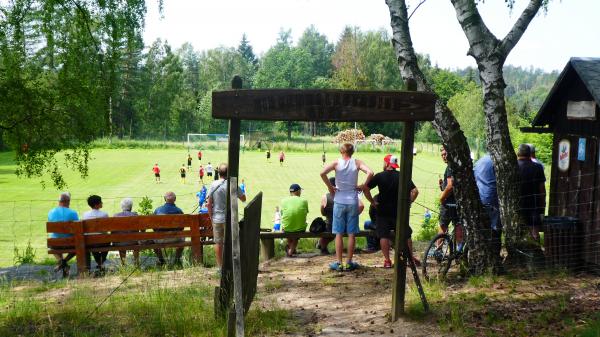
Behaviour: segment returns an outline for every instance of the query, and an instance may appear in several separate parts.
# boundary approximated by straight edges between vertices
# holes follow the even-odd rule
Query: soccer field
[[[81,215],[89,209],[85,200],[91,194],[98,194],[103,198],[104,210],[110,214],[119,212],[120,199],[131,196],[134,200],[134,211],[143,196],[152,198],[154,207],[161,205],[163,192],[174,191],[177,195],[177,205],[188,214],[196,207],[195,193],[201,188],[197,175],[199,164],[195,152],[192,153],[193,167],[184,185],[180,182],[179,169],[186,161],[187,151],[172,149],[94,149],[92,153],[89,178],[82,179],[68,169],[64,172],[73,199],[71,207]],[[12,153],[0,153],[0,253],[0,266],[13,265],[13,247],[23,249],[29,240],[36,252],[36,260],[41,261],[47,257],[45,223],[48,210],[55,206],[59,192],[49,184],[43,189],[38,179],[19,179],[14,174],[15,167]],[[309,200],[308,222],[320,215],[319,204],[326,189],[318,174],[322,168],[321,153],[287,152],[284,166],[279,165],[277,153],[273,153],[270,164],[267,160],[264,152],[244,151],[240,159],[240,178],[245,179],[249,200],[259,192],[263,191],[262,228],[271,228],[274,208],[287,195],[290,183],[299,183],[304,190],[302,196]],[[445,167],[438,153],[421,152],[414,159],[413,180],[421,192],[416,202],[433,207],[435,198],[439,196],[437,181]],[[364,160],[376,173],[382,170],[384,153],[359,153],[354,156]],[[214,167],[226,160],[227,151],[203,151],[202,165],[211,162]],[[423,220],[424,208],[418,204],[411,207],[411,225],[414,231],[418,231]],[[155,162],[160,165],[162,184],[156,184],[151,169]],[[327,153],[328,162],[338,157],[338,153]],[[368,217],[367,208],[361,216],[361,225]],[[359,183],[365,180],[361,172]],[[369,203],[362,197],[367,207]]]

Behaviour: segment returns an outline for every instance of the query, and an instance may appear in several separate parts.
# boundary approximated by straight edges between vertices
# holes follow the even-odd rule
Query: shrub
[[[145,198],[144,196],[140,202],[139,201],[137,212],[140,215],[151,215],[153,212],[153,208],[152,201],[149,197],[145,196]]]
[[[14,265],[16,265],[33,264],[35,260],[35,251],[31,245],[30,241],[28,241],[27,245],[22,251],[16,246],[14,246],[14,254],[13,261]]]

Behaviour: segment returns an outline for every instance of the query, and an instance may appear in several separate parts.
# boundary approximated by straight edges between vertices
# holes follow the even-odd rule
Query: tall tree
[[[489,221],[484,213],[475,181],[469,146],[458,122],[451,111],[440,97],[436,95],[435,114],[432,124],[448,151],[449,165],[453,171],[455,193],[461,206],[460,211],[462,220],[469,233],[469,259],[472,272],[479,274],[490,271],[497,265],[498,257],[493,255],[489,242],[491,235]],[[401,74],[404,80],[415,80],[419,91],[434,92],[418,64],[417,56],[414,50],[408,24],[409,17],[407,11],[405,0],[386,0],[390,13],[393,36],[392,40]]]
[[[291,35],[290,31],[282,30],[279,35],[278,42],[266,52],[261,61],[260,67],[256,74],[254,88],[308,88],[312,86],[316,78],[316,73],[312,66],[312,61],[309,53],[301,48],[292,46]],[[287,132],[288,139],[291,139],[292,128],[299,126],[299,123],[290,122],[286,122],[285,125]]]
[[[492,158],[497,176],[497,187],[500,204],[502,222],[506,230],[505,235],[509,261],[519,256],[518,251],[522,249],[527,238],[526,231],[519,216],[519,176],[516,156],[510,136],[504,90],[506,86],[503,74],[503,68],[506,58],[518,42],[535,16],[543,5],[547,4],[548,0],[530,0],[528,4],[505,37],[501,39],[497,38],[488,28],[479,13],[475,0],[451,0],[456,12],[458,21],[469,42],[468,54],[474,58],[478,66],[479,74],[483,89],[483,102],[486,119],[487,143],[488,150]],[[512,6],[516,0],[508,0],[507,5]]]
[[[108,87],[114,88],[113,83],[105,80],[116,78],[110,72],[114,70],[116,50],[111,42],[122,42],[122,38],[142,28],[146,9],[144,0],[67,2],[62,1],[16,0],[0,3],[0,106],[0,125],[3,141],[15,150],[18,176],[39,177],[48,172],[54,185],[59,188],[66,184],[56,155],[62,151],[68,151],[65,156],[66,165],[86,177],[89,144],[95,137],[100,136],[106,131],[106,118],[109,112]],[[124,17],[118,13],[128,13]]]

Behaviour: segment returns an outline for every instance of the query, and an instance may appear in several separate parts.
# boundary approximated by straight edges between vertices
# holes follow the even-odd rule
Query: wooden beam
[[[521,127],[520,130],[521,132],[526,133],[552,133],[555,131],[551,128],[547,127]]]
[[[431,121],[434,117],[435,98],[431,93],[396,91],[359,91],[337,90],[293,89],[262,89],[260,90],[238,90],[214,91],[212,95],[212,117],[223,119],[270,120],[275,121],[311,121],[350,122],[418,121]]]

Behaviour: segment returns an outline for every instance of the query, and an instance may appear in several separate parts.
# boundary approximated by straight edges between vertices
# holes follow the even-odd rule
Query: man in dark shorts
[[[157,163],[155,163],[154,167],[152,169],[153,173],[154,171],[155,179],[156,183],[160,183],[160,168],[159,168]]]
[[[192,166],[192,158],[190,154],[188,152],[187,163],[187,169],[190,170]]]
[[[324,166],[326,162],[326,154],[327,153],[323,152],[322,157],[322,165]]]
[[[384,256],[384,268],[392,268],[392,263],[390,256],[390,249],[393,238],[391,232],[396,226],[398,199],[399,177],[399,172],[396,170],[399,166],[397,157],[389,154],[384,157],[384,162],[383,171],[375,175],[371,181],[369,181],[364,190],[366,199],[376,208],[376,231],[377,235],[380,239],[381,250]],[[418,197],[418,190],[411,180],[409,183],[409,197],[412,203]],[[412,255],[412,242],[411,238],[412,230],[408,225],[406,235],[408,248]],[[377,186],[379,190],[377,201],[374,200],[369,191]],[[420,262],[414,255],[413,260],[418,266]]]
[[[267,161],[270,162],[271,153],[270,150],[267,150],[266,155]]]
[[[439,224],[440,226],[439,233],[447,233],[451,222],[455,227],[455,234],[458,250],[461,251],[463,244],[463,228],[460,221],[457,204],[453,191],[453,173],[448,164],[445,170],[443,179],[439,179],[439,187],[442,192],[440,196],[440,207]],[[446,149],[442,146],[441,151],[441,156],[445,164],[448,162]]]
[[[198,151],[197,156],[199,161],[201,161],[202,157],[202,152],[200,151]]]
[[[332,232],[333,218],[334,196],[329,193],[324,194],[321,200],[320,211],[321,215],[325,216],[326,230],[330,233]],[[327,238],[323,237],[318,241],[317,247],[320,251],[322,255],[329,255],[328,247],[327,249],[328,244],[334,240],[333,238]],[[358,201],[358,210],[360,216],[364,208],[364,205],[360,199]],[[335,177],[331,176],[329,179],[330,183],[335,187]]]
[[[179,170],[181,178],[182,183],[185,184],[186,173],[186,169],[184,164],[182,164],[182,166]]]
[[[285,155],[283,151],[281,151],[279,155],[279,158],[280,166],[282,166],[285,159]]]
[[[542,216],[545,210],[545,201],[546,195],[545,184],[546,178],[542,166],[536,163],[531,160],[531,148],[526,144],[521,144],[518,149],[517,153],[519,170],[521,180],[520,187],[520,212],[526,224],[530,229],[532,238],[538,243],[540,239],[539,232],[542,221]]]

